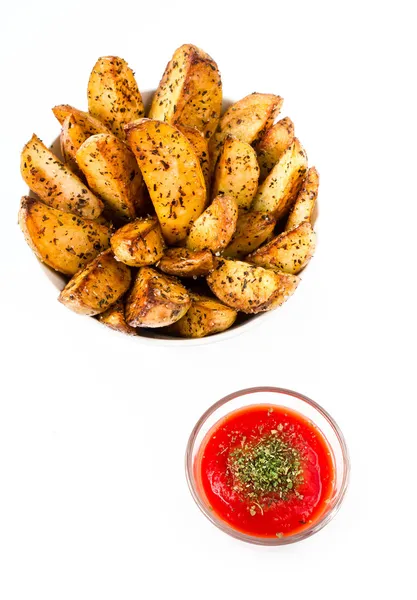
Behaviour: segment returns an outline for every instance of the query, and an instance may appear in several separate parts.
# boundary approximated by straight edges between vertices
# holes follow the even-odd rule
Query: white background
[[[0,597],[4,600],[71,600],[155,598],[294,598],[411,598],[415,592],[416,478],[416,297],[413,285],[416,277],[416,46],[412,2],[236,2],[45,2],[12,2],[2,9],[1,24],[1,291],[0,518]],[[239,98],[253,91],[274,92],[286,98],[282,114],[294,119],[297,134],[321,173],[319,247],[307,277],[289,303],[258,327],[239,337],[218,344],[176,349],[143,345],[71,313],[56,301],[56,292],[25,243],[17,225],[18,202],[25,189],[19,173],[19,151],[34,131],[48,143],[58,134],[58,126],[49,108],[63,102],[85,109],[87,77],[97,57],[113,53],[129,60],[141,89],[155,87],[174,49],[185,42],[196,43],[212,55],[221,68],[225,95]],[[200,514],[187,489],[182,465],[187,436],[202,411],[226,393],[251,385],[276,385],[295,389],[317,400],[335,417],[346,435],[352,458],[352,480],[347,498],[335,520],[317,535],[299,544],[270,550],[243,544],[221,533]]]

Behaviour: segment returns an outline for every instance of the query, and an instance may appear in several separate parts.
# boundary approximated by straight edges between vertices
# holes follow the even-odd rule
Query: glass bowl
[[[343,434],[334,420],[320,405],[300,393],[286,389],[274,387],[256,387],[241,390],[233,393],[216,402],[200,417],[192,431],[187,445],[185,461],[187,483],[191,493],[197,505],[206,517],[215,525],[224,532],[240,540],[251,543],[268,546],[278,546],[296,542],[307,538],[321,530],[336,514],[343,500],[349,481],[350,464],[348,452]],[[327,508],[318,519],[300,532],[279,538],[261,537],[244,533],[234,528],[216,514],[209,506],[197,481],[195,466],[195,459],[202,443],[212,428],[227,415],[241,408],[254,405],[274,405],[288,408],[299,413],[318,428],[327,442],[333,454],[335,477],[333,493],[327,502]]]

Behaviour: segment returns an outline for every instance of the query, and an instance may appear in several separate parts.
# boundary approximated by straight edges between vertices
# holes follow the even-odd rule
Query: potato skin
[[[142,118],[145,114],[143,102],[132,70],[124,59],[116,56],[105,56],[98,59],[91,72],[88,84],[88,106],[90,114],[102,121],[119,139],[125,140],[124,125],[136,119]]]
[[[194,127],[200,131],[207,139],[211,137],[216,129],[220,117],[222,104],[222,86],[220,74],[217,65],[213,59],[201,49],[190,44],[185,44],[176,50],[166,69],[153,99],[149,114],[149,118],[167,122],[173,125],[182,125]]]
[[[111,247],[116,258],[120,261],[130,266],[135,267],[154,264],[163,256],[165,245],[161,230],[158,221],[156,217],[149,217],[145,218],[140,218],[122,227],[115,232],[111,239]]]
[[[21,155],[21,173],[24,180],[31,190],[38,195],[43,202],[53,208],[91,219],[96,218],[100,215],[103,209],[103,204],[69,168],[65,165],[44,145],[38,137],[34,134],[24,148]]]
[[[294,125],[290,118],[286,117],[275,124],[267,130],[257,144],[256,149],[260,170],[260,182],[264,181],[272,169],[279,160],[289,145],[293,143],[294,139]]]
[[[127,323],[134,327],[145,327],[152,328],[168,326],[180,319],[187,311],[191,304],[191,300],[185,287],[176,279],[160,273],[149,267],[141,267],[138,272],[133,286],[127,298],[125,312]]]
[[[74,275],[59,295],[59,301],[67,307],[78,314],[92,316],[104,312],[124,294],[129,287],[131,279],[131,270],[125,265],[115,260],[112,251],[108,249],[93,260],[83,269]]]
[[[169,328],[169,333],[175,334],[181,337],[192,338],[200,338],[224,331],[232,326],[237,317],[237,311],[225,305],[213,298],[196,294],[191,294],[191,305],[186,314]]]
[[[214,259],[212,253],[208,250],[193,251],[186,248],[169,248],[165,253],[159,262],[157,266],[160,270],[167,274],[179,277],[196,277],[206,275],[214,269]]]
[[[116,331],[129,335],[137,335],[137,331],[126,323],[125,317],[124,304],[122,299],[120,299],[103,313],[99,314],[97,318],[102,323],[108,327]]]
[[[156,212],[165,239],[168,244],[176,244],[186,238],[192,223],[203,212],[206,202],[206,190],[204,178],[198,158],[192,145],[189,141],[178,129],[166,123],[148,119],[142,119],[126,126],[127,141],[135,156],[142,174]]]
[[[273,309],[282,304],[295,290],[299,281],[298,277],[252,265],[246,262],[223,259],[219,259],[215,270],[207,276],[207,282],[213,294],[228,306],[248,314],[255,314]]]
[[[289,146],[263,183],[259,187],[252,206],[253,210],[269,212],[278,220],[287,216],[301,188],[307,169],[307,157],[305,152],[297,138],[295,138],[294,142]]]
[[[230,195],[218,195],[200,217],[193,224],[186,242],[187,249],[198,251],[207,249],[213,252],[218,252],[227,246],[230,241],[235,230],[238,216],[238,208],[237,203],[234,197]]]
[[[285,229],[289,230],[293,229],[305,221],[311,222],[316,204],[318,194],[319,182],[319,175],[316,168],[312,167],[307,171],[307,175],[302,186],[289,215]]]
[[[304,222],[290,231],[286,231],[276,237],[267,244],[246,257],[249,262],[268,268],[274,268],[287,273],[298,274],[306,265],[314,254],[316,243],[316,235],[309,222]]]
[[[55,116],[62,126],[66,118],[72,116],[77,125],[85,134],[85,139],[90,136],[100,133],[111,133],[110,129],[105,126],[100,120],[95,118],[89,113],[75,108],[68,104],[56,105],[52,110]]]
[[[223,252],[223,257],[244,258],[246,255],[255,250],[265,242],[273,232],[276,222],[270,213],[265,213],[253,211],[243,212],[239,215],[235,232],[229,244]]]
[[[63,122],[60,137],[60,142],[61,152],[65,163],[77,176],[82,177],[82,175],[75,158],[77,150],[87,138],[87,137],[84,131],[77,123],[73,115],[69,114]]]
[[[253,148],[248,144],[229,136],[225,140],[215,168],[213,188],[212,192],[214,197],[220,194],[230,194],[234,196],[237,202],[239,209],[248,209],[251,204],[257,190],[259,175],[259,168],[256,154]]]
[[[109,247],[111,232],[109,228],[93,220],[89,220],[56,210],[33,198],[24,196],[21,201],[19,216],[19,223],[28,244],[40,260],[57,271],[71,276],[93,259],[101,252]]]
[[[104,201],[106,212],[112,217],[124,221],[134,219],[136,214],[136,206],[141,204],[143,197],[143,179],[134,156],[126,144],[112,134],[96,134],[88,138],[79,148],[76,153],[76,160],[90,187]]]
[[[206,186],[207,194],[209,193],[211,174],[209,156],[208,141],[198,129],[192,127],[180,125],[176,125],[177,129],[187,137],[194,149],[199,160],[204,177]]]

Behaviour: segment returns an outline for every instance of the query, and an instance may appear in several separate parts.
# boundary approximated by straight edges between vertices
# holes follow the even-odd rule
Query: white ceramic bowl
[[[188,339],[170,336],[163,334],[161,330],[155,329],[137,328],[137,336],[132,338],[153,344],[174,345],[201,345],[224,340],[244,332],[266,319],[276,311],[273,311],[251,316],[239,314],[237,322],[230,328],[226,331],[202,338],[194,339]],[[42,270],[59,293],[68,281],[65,277],[44,264],[40,263]],[[155,90],[141,92],[147,113],[154,91]],[[51,147],[52,151],[62,160],[59,137],[59,135],[54,141]],[[223,112],[236,100],[223,99]],[[302,273],[304,279],[308,271],[308,264]],[[104,327],[96,319],[92,319],[97,323],[97,327]],[[29,189],[28,194],[33,196],[33,194]],[[291,298],[287,301],[292,302]]]

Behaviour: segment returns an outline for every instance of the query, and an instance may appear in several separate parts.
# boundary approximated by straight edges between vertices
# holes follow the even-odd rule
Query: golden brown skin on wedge
[[[121,139],[125,139],[124,126],[132,121],[143,117],[145,113],[142,99],[132,70],[122,58],[114,56],[106,56],[98,59],[91,72],[88,84],[88,102],[89,112],[101,121],[117,136]]]
[[[294,125],[290,118],[286,117],[278,122],[266,131],[257,144],[256,149],[260,170],[260,181],[262,182],[268,175],[277,162],[278,162],[288,146],[294,141]]]
[[[319,175],[316,168],[314,166],[308,170],[306,177],[289,215],[285,229],[289,230],[293,229],[305,221],[311,222],[317,200],[319,184]]]
[[[110,228],[92,220],[84,219],[68,213],[64,213],[50,207],[36,199],[24,196],[21,201],[19,216],[19,223],[28,244],[40,260],[55,270],[64,274],[72,276],[105,249],[109,247],[111,232]]]
[[[111,133],[111,130],[107,127],[98,119],[94,117],[89,113],[75,108],[68,104],[56,105],[52,110],[59,123],[62,125],[68,116],[72,116],[77,124],[83,131],[86,137],[100,133]]]
[[[125,265],[115,260],[112,251],[108,249],[93,260],[83,269],[74,275],[62,291],[58,299],[63,304],[76,313],[84,315],[91,316],[104,312],[124,294],[129,287],[131,279],[131,270]]]
[[[245,262],[223,259],[219,259],[215,270],[207,276],[207,282],[215,296],[228,306],[248,314],[255,314],[270,310],[282,304],[295,290],[298,284],[299,280],[296,276],[255,266]]]
[[[64,121],[61,128],[60,141],[61,152],[65,163],[77,176],[82,177],[82,174],[76,161],[76,153],[78,149],[87,138],[88,137],[83,130],[77,123],[71,113]]]
[[[126,323],[125,316],[124,305],[123,300],[120,299],[113,305],[103,313],[98,316],[98,320],[105,325],[110,328],[116,331],[129,335],[137,335],[137,331]]]
[[[238,314],[236,310],[226,306],[217,300],[213,298],[196,294],[191,294],[191,306],[185,315],[178,321],[169,328],[169,333],[188,338],[200,338],[224,331],[232,326],[235,321]]]
[[[103,209],[103,202],[91,192],[83,182],[46,147],[38,137],[34,134],[24,148],[21,155],[21,173],[24,180],[31,190],[38,195],[43,202],[53,208],[67,212],[86,218],[94,219],[100,215]]]
[[[156,217],[140,218],[118,229],[111,239],[111,246],[115,256],[119,260],[130,266],[135,267],[154,264],[164,255],[165,244],[159,224]]]
[[[148,267],[141,267],[138,272],[133,286],[127,298],[125,312],[127,323],[134,327],[145,327],[152,328],[168,326],[180,319],[187,311],[192,303],[187,290],[177,279],[158,273],[155,269]]]
[[[211,175],[210,166],[208,145],[208,141],[198,129],[192,127],[180,125],[176,125],[177,129],[186,136],[193,146],[200,163],[201,168],[203,173],[206,185],[207,194],[209,194],[210,182]]]
[[[148,119],[143,119],[130,124],[125,128],[128,143],[136,158],[156,212],[165,239],[168,244],[177,244],[186,238],[192,223],[198,218],[203,211],[206,203],[206,189],[203,173],[196,153],[193,146],[183,133],[174,127],[166,123]]]
[[[206,275],[214,269],[214,259],[212,254],[209,250],[193,251],[186,248],[169,248],[164,254],[157,266],[160,270],[170,275],[181,277],[196,277]]]
[[[243,212],[239,215],[235,232],[229,244],[222,254],[226,257],[239,258],[244,258],[246,255],[255,250],[265,242],[273,232],[276,222],[270,213],[265,213],[253,211]]]
[[[207,249],[216,252],[221,250],[227,246],[230,241],[235,230],[238,216],[238,208],[237,203],[234,197],[230,195],[218,195],[200,217],[193,224],[186,242],[187,249],[198,251]]]
[[[185,44],[176,50],[171,60],[167,66],[158,88],[154,96],[149,114],[149,118],[167,122],[173,125],[183,125],[197,128],[208,140],[216,129],[220,117],[222,104],[222,87],[220,74],[216,63],[211,57],[198,47],[189,44]]]

